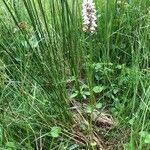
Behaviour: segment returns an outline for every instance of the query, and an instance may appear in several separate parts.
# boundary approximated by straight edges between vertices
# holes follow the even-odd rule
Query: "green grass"
[[[10,1],[3,0],[0,3],[0,149],[17,150],[27,149],[31,150],[35,149],[39,150],[64,149],[68,150],[85,148],[92,149],[96,149],[96,146],[91,146],[93,141],[92,136],[97,127],[93,121],[92,110],[87,112],[91,115],[83,117],[89,122],[86,132],[86,139],[88,144],[81,145],[80,135],[77,139],[74,118],[74,113],[71,107],[72,101],[75,100],[83,104],[87,104],[89,109],[97,107],[100,103],[99,112],[107,111],[117,122],[111,130],[105,131],[99,126],[99,137],[105,141],[113,141],[113,146],[109,149],[142,150],[149,150],[150,144],[150,46],[150,0],[110,0],[95,0],[97,15],[97,23],[98,25],[96,34],[83,33],[82,28],[82,1],[78,0],[8,0]]]

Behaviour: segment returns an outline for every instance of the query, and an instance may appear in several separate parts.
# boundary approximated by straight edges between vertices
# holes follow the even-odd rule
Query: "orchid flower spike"
[[[96,31],[97,24],[96,23],[97,17],[96,19],[96,15],[95,2],[94,4],[93,0],[84,0],[83,3],[83,8],[82,12],[83,18],[83,31],[87,32],[91,32],[92,33]]]

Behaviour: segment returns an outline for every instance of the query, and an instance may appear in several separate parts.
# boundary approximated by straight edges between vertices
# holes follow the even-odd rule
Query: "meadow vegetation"
[[[0,150],[74,150],[78,149],[101,150],[150,150],[150,0],[95,0],[97,23],[96,31],[92,33],[83,31],[82,4],[83,0],[1,0],[0,3]]]

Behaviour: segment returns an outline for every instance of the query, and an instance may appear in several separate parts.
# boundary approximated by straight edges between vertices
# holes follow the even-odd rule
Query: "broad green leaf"
[[[88,96],[90,96],[90,92],[86,91],[83,93]]]
[[[71,94],[70,98],[72,98],[70,99],[74,98],[78,96],[78,92],[76,91],[75,93]]]
[[[100,63],[96,63],[95,65],[95,69],[98,70],[100,70],[102,68],[102,64]]]
[[[132,143],[125,143],[124,146],[124,150],[134,150],[134,147]]]
[[[102,103],[97,103],[96,106],[97,110],[98,109],[102,108]]]
[[[51,136],[54,138],[60,137],[59,136],[61,132],[61,128],[56,126],[54,128],[53,126],[50,132]]]
[[[145,139],[144,140],[145,145],[146,144],[150,144],[150,134],[146,135]]]
[[[143,138],[144,144],[150,144],[150,133],[146,131],[142,131],[138,134],[140,134],[142,138]]]
[[[99,93],[103,91],[104,89],[104,87],[102,86],[95,86],[93,89],[93,90],[95,93]]]
[[[86,99],[86,95],[82,94],[83,98]]]
[[[91,106],[87,106],[85,111],[87,112],[85,113],[92,113],[93,109],[93,107]]]

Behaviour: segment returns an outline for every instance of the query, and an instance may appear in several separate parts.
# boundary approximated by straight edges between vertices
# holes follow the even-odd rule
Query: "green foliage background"
[[[52,126],[59,126],[62,128],[63,144],[69,146],[71,142],[71,125],[73,124],[72,113],[69,108],[71,99],[70,97],[93,105],[99,101],[118,119],[118,124],[116,128],[113,132],[109,133],[108,139],[121,139],[124,149],[139,149],[148,150],[150,141],[149,137],[150,131],[150,39],[150,0],[95,0],[97,12],[97,22],[98,26],[95,34],[85,33],[82,30],[82,0],[3,0],[0,3],[0,146],[3,149],[38,149],[40,146],[44,149],[59,149],[58,143],[62,143],[57,139],[53,139],[50,134]],[[121,132],[128,137],[127,140],[123,138]],[[96,93],[92,90],[96,87]],[[40,144],[42,138],[42,146]]]

